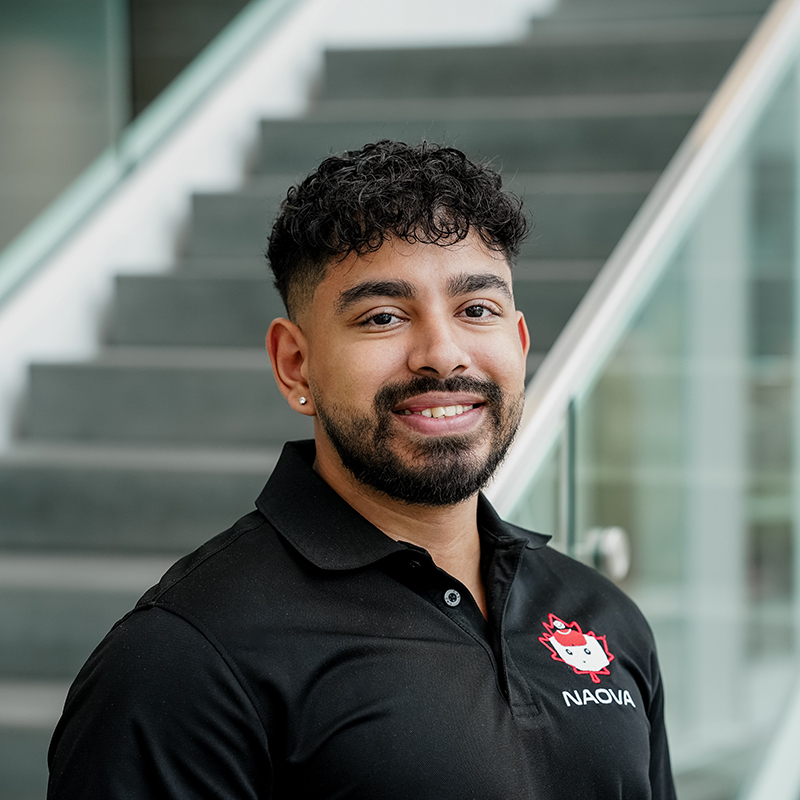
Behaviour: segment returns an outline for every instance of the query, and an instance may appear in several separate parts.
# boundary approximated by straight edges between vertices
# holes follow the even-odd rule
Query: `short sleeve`
[[[89,659],[70,690],[64,711],[53,737],[48,758],[50,769],[49,800],[94,797],[115,800],[214,798],[244,800],[270,798],[272,773],[264,726],[240,680],[218,650],[191,623],[161,608],[138,609],[114,628]]]

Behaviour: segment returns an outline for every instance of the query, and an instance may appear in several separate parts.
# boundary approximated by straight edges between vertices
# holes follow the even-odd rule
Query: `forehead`
[[[384,282],[405,287],[409,296],[422,299],[440,292],[450,294],[471,291],[470,275],[496,276],[493,288],[511,292],[511,269],[503,254],[488,249],[478,237],[471,235],[462,241],[446,246],[431,244],[411,243],[395,239],[390,240],[377,251],[363,256],[352,254],[342,261],[329,267],[323,280],[317,288],[312,305],[319,307],[331,304],[339,312],[343,303],[358,297],[359,290],[364,286],[378,287]]]

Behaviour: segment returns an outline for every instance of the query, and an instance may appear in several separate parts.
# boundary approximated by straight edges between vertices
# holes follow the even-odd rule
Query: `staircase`
[[[526,40],[507,46],[328,52],[319,96],[306,118],[263,121],[252,154],[249,183],[238,193],[195,195],[180,259],[170,274],[119,275],[99,357],[86,363],[32,364],[14,447],[0,458],[0,798],[15,800],[44,797],[46,746],[69,682],[105,631],[178,556],[196,546],[250,510],[286,439],[310,436],[309,420],[290,411],[273,382],[262,341],[270,320],[283,312],[262,257],[274,213],[289,184],[309,171],[328,153],[384,137],[453,143],[474,157],[491,159],[534,214],[535,228],[516,271],[516,298],[530,325],[533,351],[527,367],[533,373],[763,12],[766,0],[563,0],[554,17],[536,22]]]

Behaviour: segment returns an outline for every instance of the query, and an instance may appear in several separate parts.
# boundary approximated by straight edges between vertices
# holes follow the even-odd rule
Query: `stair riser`
[[[605,259],[611,251],[644,199],[645,193],[640,191],[622,192],[541,192],[533,182],[529,185],[513,185],[513,191],[524,198],[526,207],[533,217],[535,225],[530,237],[523,245],[523,256],[529,258]],[[259,198],[233,195],[203,195],[196,198],[193,217],[187,238],[186,253],[191,258],[249,257],[254,260],[265,251],[265,243],[269,232],[262,209],[265,201]],[[266,260],[263,274],[269,274]]]
[[[22,728],[10,727],[0,727],[0,796],[5,800],[41,800],[46,796],[47,782],[47,752],[52,732],[50,728]]]
[[[246,279],[204,277],[182,278],[155,276],[120,276],[117,281],[111,317],[109,338],[113,344],[224,347],[263,347],[266,332],[272,319],[286,314],[279,296],[265,277]]]
[[[757,15],[763,13],[770,6],[770,0],[596,0],[560,0],[552,19],[556,21],[574,19],[579,21],[587,19],[620,19],[639,18],[648,19],[694,17],[704,17],[749,14]]]
[[[542,352],[549,350],[579,303],[589,286],[588,282],[572,281],[566,282],[556,281],[540,284],[536,282],[520,281],[515,284],[515,299],[517,307],[524,313],[531,338],[531,350]]]
[[[0,588],[0,674],[7,678],[71,680],[93,650],[115,621],[129,611],[148,586],[142,586],[140,591],[49,591],[41,589],[16,589]]]
[[[87,364],[34,365],[31,370],[30,397],[24,431],[29,437],[60,440],[176,443],[241,445],[251,447],[270,445],[279,446],[286,440],[310,436],[310,419],[293,411],[281,395],[274,381],[265,355],[264,369],[110,367]]]
[[[231,471],[208,471],[148,469],[47,465],[16,467],[0,464],[0,505],[3,509],[3,524],[0,528],[0,547],[47,548],[76,551],[93,549],[105,552],[161,552],[178,554],[190,551],[250,511],[274,464],[270,461],[262,470]]]
[[[257,173],[311,172],[328,154],[360,147],[366,143],[386,138],[414,142],[422,140],[455,145],[474,158],[491,159],[508,175],[515,171],[536,172],[599,172],[646,171],[663,169],[694,121],[696,113],[567,118],[450,120],[433,122],[430,118],[397,122],[382,120],[372,121],[291,121],[273,120],[263,122],[260,152],[255,164]]]
[[[265,255],[268,243],[268,238],[277,215],[280,198],[276,195],[226,194],[194,195],[192,205],[192,215],[187,236],[186,253],[192,255],[260,256],[266,276],[269,272]],[[284,196],[293,180],[280,187],[281,192]]]
[[[706,41],[562,45],[558,47],[519,46],[331,52],[327,54],[323,98],[330,99],[441,97],[521,97],[575,94],[680,91],[713,91],[741,48],[743,39]]]

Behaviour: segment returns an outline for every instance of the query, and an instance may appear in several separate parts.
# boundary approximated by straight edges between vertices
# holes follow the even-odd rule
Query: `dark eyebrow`
[[[336,305],[336,313],[341,314],[357,302],[365,298],[384,297],[407,299],[415,299],[417,295],[415,288],[411,283],[403,280],[393,280],[391,281],[365,281],[341,293]]]
[[[511,290],[507,282],[499,276],[493,273],[481,273],[477,274],[469,273],[463,273],[453,277],[448,284],[448,291],[451,297],[456,297],[463,294],[467,294],[487,289],[500,290],[509,300],[513,299]]]

